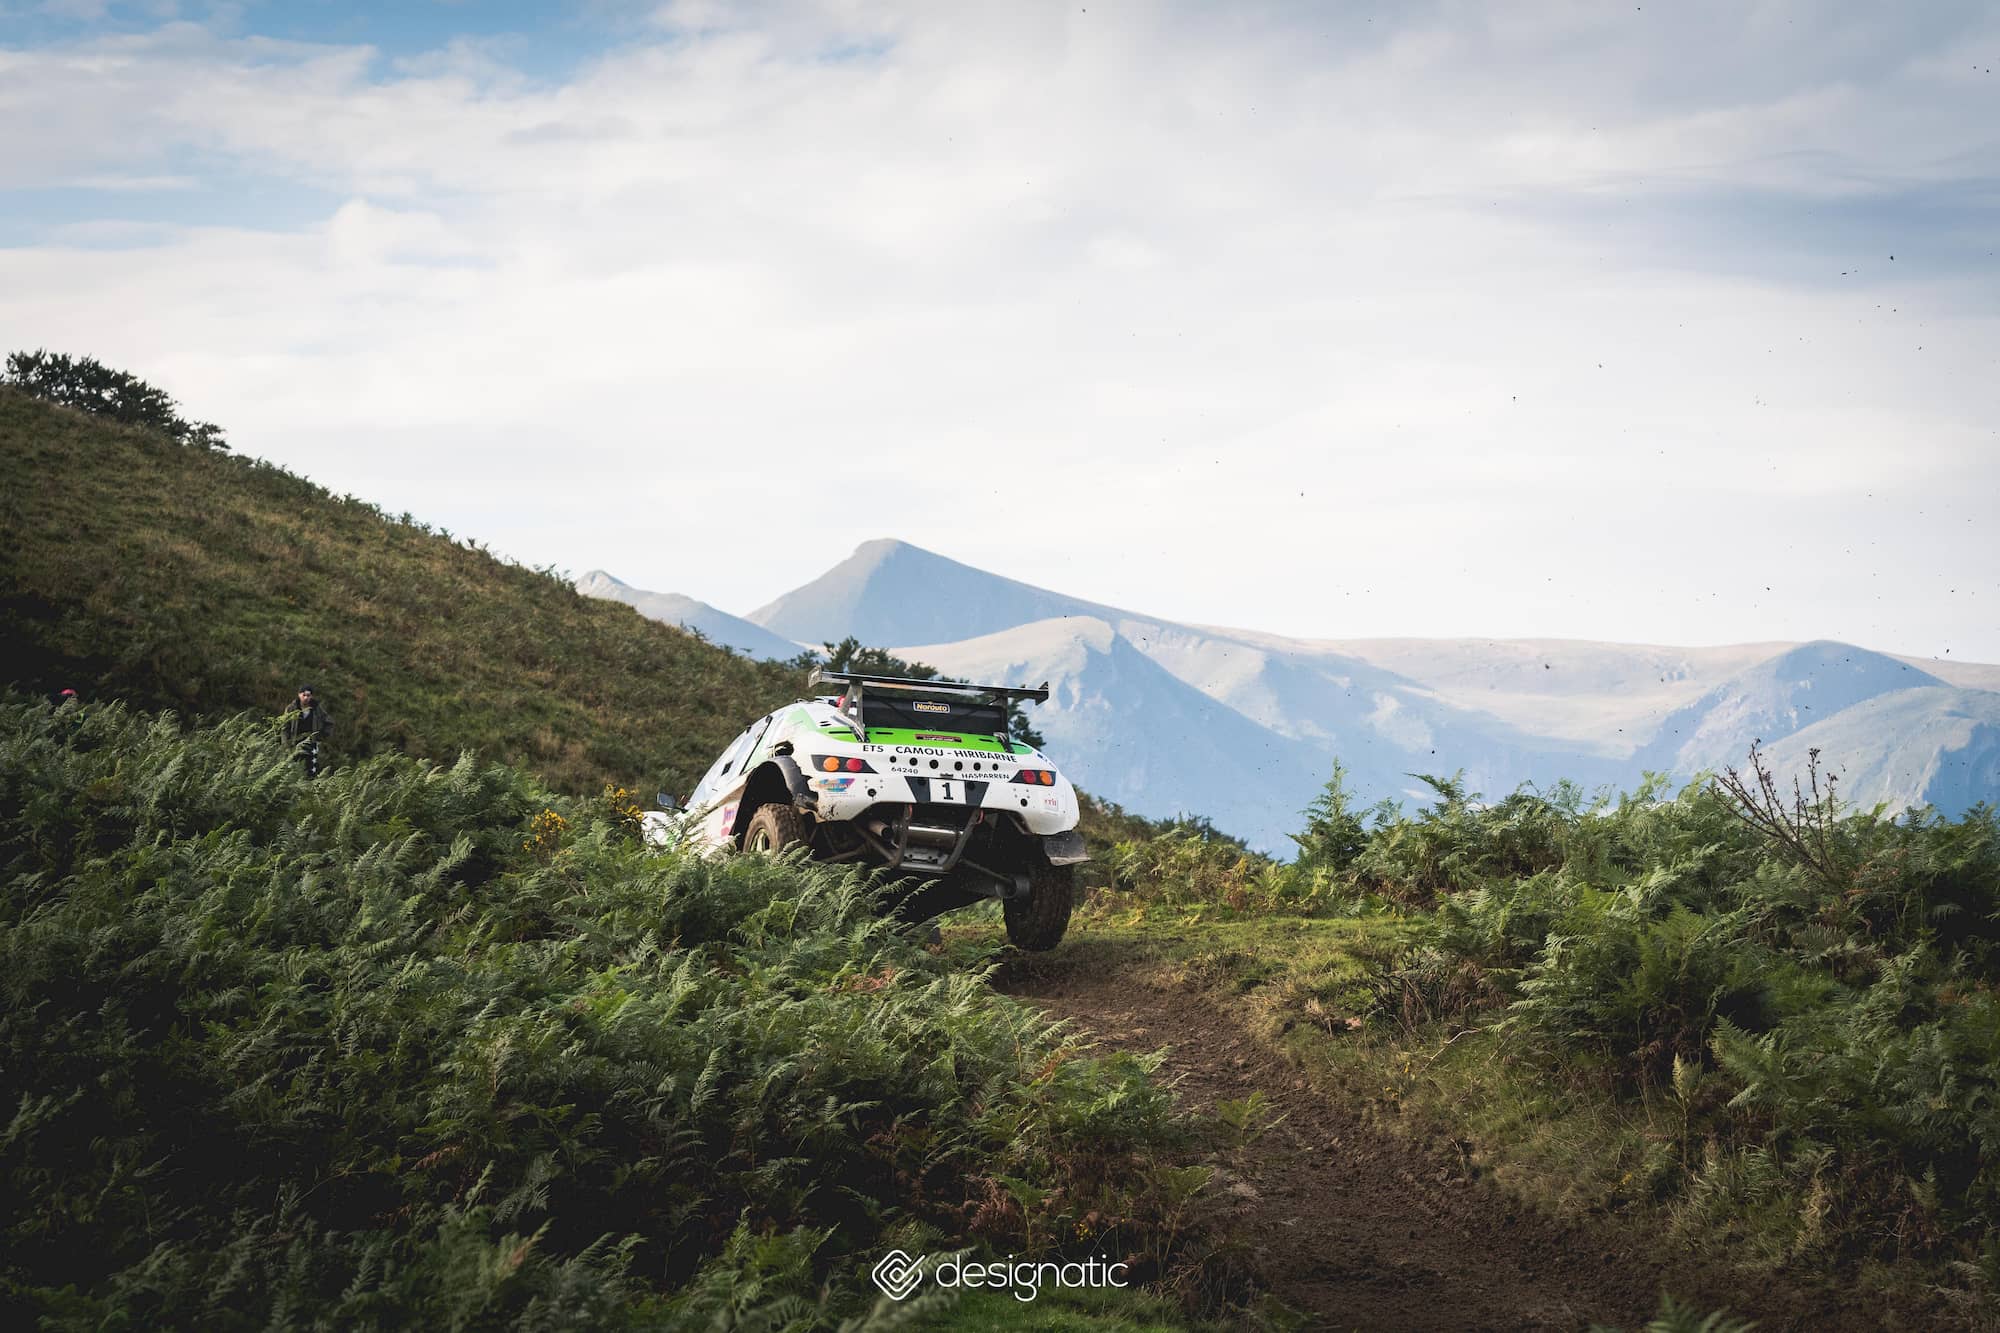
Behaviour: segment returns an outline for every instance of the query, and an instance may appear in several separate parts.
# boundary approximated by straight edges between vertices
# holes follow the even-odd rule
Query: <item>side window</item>
[[[688,799],[687,808],[692,811],[699,811],[714,803],[720,792],[726,788],[730,774],[754,728],[738,735],[696,786]]]
[[[754,759],[760,742],[769,729],[776,715],[769,715],[759,719],[737,736],[701,780],[688,799],[687,808],[692,811],[699,811],[714,803],[740,782],[742,774]]]
[[[735,761],[733,772],[739,775],[750,767],[756,757],[759,746],[765,733],[769,730],[772,718],[766,717],[753,724],[745,734],[745,742]]]

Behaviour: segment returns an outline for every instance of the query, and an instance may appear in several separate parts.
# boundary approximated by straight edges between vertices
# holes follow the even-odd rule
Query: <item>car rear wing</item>
[[[867,740],[861,701],[867,692],[878,690],[887,693],[941,695],[949,697],[995,699],[1008,706],[1017,701],[1047,702],[1050,692],[1049,681],[1037,687],[988,685],[895,677],[814,667],[808,676],[807,687],[830,685],[840,687],[845,696],[840,707],[842,718],[861,741]],[[1000,739],[1005,746],[1011,744],[1003,729]]]
[[[851,690],[855,687],[917,692],[1003,698],[1009,701],[1019,699],[1045,703],[1051,690],[1048,681],[1037,687],[986,685],[936,680],[923,680],[834,670],[815,666],[807,679],[808,688],[823,684],[839,685]]]

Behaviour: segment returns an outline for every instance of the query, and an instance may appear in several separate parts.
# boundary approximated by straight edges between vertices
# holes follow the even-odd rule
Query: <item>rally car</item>
[[[883,867],[898,887],[894,911],[903,920],[916,921],[984,899],[1000,900],[1009,940],[1023,949],[1049,950],[1064,936],[1072,909],[1074,866],[1086,860],[1075,788],[1040,751],[1007,735],[1007,718],[1015,700],[1046,701],[1049,689],[957,684],[815,669],[806,685],[836,691],[790,704],[751,723],[719,757],[682,806],[663,795],[663,809],[645,816],[649,841],[698,850],[778,851],[803,845],[815,859]]]

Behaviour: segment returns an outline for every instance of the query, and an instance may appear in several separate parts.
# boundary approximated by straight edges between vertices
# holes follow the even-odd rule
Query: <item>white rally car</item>
[[[905,885],[894,911],[913,922],[983,899],[999,899],[1010,940],[1022,949],[1050,949],[1064,936],[1072,908],[1074,866],[1086,860],[1075,788],[1039,750],[1007,736],[1009,707],[1015,700],[1047,701],[1048,688],[965,685],[815,669],[806,684],[840,691],[790,704],[751,723],[719,757],[685,802],[646,814],[646,837],[656,845],[708,850],[778,850],[805,845],[816,860],[883,866]]]

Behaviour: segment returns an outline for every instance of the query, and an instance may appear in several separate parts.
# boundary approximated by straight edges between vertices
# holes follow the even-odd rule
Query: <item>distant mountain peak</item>
[[[1944,683],[1921,668],[1895,657],[1838,640],[1818,639],[1797,645],[1770,659],[1765,665],[1774,674],[1834,672],[1877,675],[1896,682],[1896,689]]]
[[[790,639],[812,643],[832,641],[851,635],[872,646],[946,643],[984,636],[1042,620],[1079,615],[1118,618],[1123,612],[988,572],[899,539],[879,538],[863,542],[847,557],[815,579],[751,613],[746,619]]]
[[[1666,718],[1640,759],[1648,766],[1691,772],[1716,769],[1743,760],[1749,739],[1776,742],[1848,708],[1894,692],[1945,685],[1939,678],[1903,660],[1841,641],[1820,639],[1793,646],[1738,672]]]
[[[1767,689],[1838,693],[1844,700],[1842,707],[1888,691],[1939,685],[1946,683],[1919,667],[1889,655],[1839,641],[1820,639],[1794,646],[1740,674],[1721,688],[1743,690],[1752,682],[1765,682]]]

